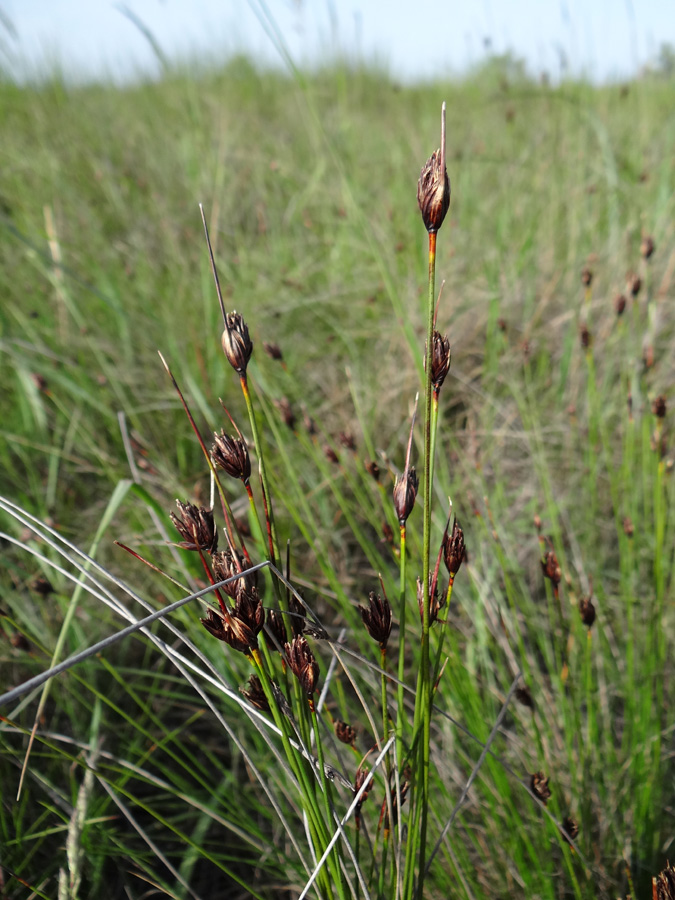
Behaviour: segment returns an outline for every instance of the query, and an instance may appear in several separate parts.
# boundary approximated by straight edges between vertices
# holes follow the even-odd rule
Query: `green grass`
[[[640,80],[624,88],[503,82],[496,64],[464,82],[401,88],[379,72],[333,68],[306,81],[260,72],[236,59],[218,73],[168,74],[161,83],[130,88],[0,85],[4,116],[1,255],[0,491],[116,573],[154,609],[183,595],[112,545],[120,539],[191,587],[202,577],[192,558],[167,546],[174,497],[209,503],[209,472],[155,351],[164,353],[203,433],[227,426],[218,398],[251,437],[236,377],[222,356],[220,318],[196,204],[204,203],[227,307],[244,313],[256,348],[248,374],[255,390],[281,545],[291,540],[293,579],[332,634],[379,666],[379,651],[362,627],[358,609],[382,576],[398,622],[398,530],[391,499],[394,473],[402,471],[413,400],[420,388],[425,325],[426,240],[414,197],[420,167],[438,143],[439,102],[447,100],[451,208],[438,240],[437,280],[446,280],[437,323],[452,344],[452,369],[441,393],[431,557],[435,557],[450,497],[467,536],[468,559],[454,583],[437,704],[479,739],[487,741],[517,671],[531,690],[535,712],[513,701],[430,874],[425,897],[651,897],[650,880],[673,854],[675,782],[672,754],[673,541],[672,412],[664,419],[665,455],[652,450],[654,398],[673,400],[674,83]],[[246,660],[209,637],[190,604],[170,619],[195,648],[180,651],[216,680],[195,676],[201,695],[151,639],[134,637],[60,676],[48,694],[19,801],[14,801],[40,692],[0,710],[0,860],[8,898],[35,896],[56,897],[59,872],[81,872],[80,897],[141,896],[151,882],[168,896],[298,896],[312,867],[293,783],[268,735],[255,729],[217,681],[237,690],[251,672]],[[60,636],[65,657],[127,623],[54,569],[55,548],[25,536],[22,523],[2,512],[2,529],[28,546],[3,545],[1,681],[10,687],[47,668]],[[474,739],[437,714],[432,721],[433,783],[428,842],[432,848],[482,752]],[[358,725],[361,754],[375,740],[345,672],[337,666],[326,703],[331,715]],[[552,817],[579,823],[576,854],[521,783],[539,769],[550,777]],[[408,525],[408,629],[417,625],[414,581],[421,572],[421,509],[414,510]],[[357,659],[346,662],[380,729],[380,678]],[[536,514],[563,570],[559,600],[542,576]],[[620,320],[613,309],[629,269],[640,272],[645,286]],[[121,411],[133,440],[142,488],[125,489],[130,473],[118,419]],[[384,785],[378,782],[362,812],[374,841]],[[578,602],[592,587],[597,619],[590,632],[579,619]],[[359,760],[327,742],[330,759],[352,779]],[[275,404],[285,396],[298,416],[293,430],[283,423]],[[642,231],[653,235],[657,251],[648,263],[639,257]],[[378,486],[364,470],[364,459],[377,459],[384,473]],[[237,516],[247,515],[245,494],[227,486]],[[32,588],[37,575],[47,576],[56,591],[45,598]],[[263,354],[263,340],[281,345],[285,366]],[[316,641],[323,683],[332,652]],[[406,681],[415,686],[417,648],[412,642]],[[586,264],[594,273],[588,302],[579,275]],[[140,605],[112,586],[112,593],[140,618]],[[418,425],[412,459],[421,467],[423,429]],[[582,320],[593,334],[590,353],[579,342]],[[352,802],[348,789],[335,789],[340,813]],[[355,435],[357,452],[341,447],[339,431]],[[164,626],[153,625],[156,638],[180,645]],[[641,362],[651,334],[655,364]],[[313,417],[320,433],[309,435],[302,413]],[[338,465],[325,457],[327,443],[340,455]],[[82,792],[88,764],[96,777]],[[24,634],[30,649],[9,643]]]

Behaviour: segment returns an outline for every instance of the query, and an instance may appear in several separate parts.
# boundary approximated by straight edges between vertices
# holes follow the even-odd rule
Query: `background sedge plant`
[[[5,93],[11,120],[1,276],[6,297],[0,353],[4,381],[1,611],[3,687],[0,729],[0,875],[4,895],[119,897],[153,891],[175,897],[491,897],[502,895],[566,898],[669,896],[674,784],[671,748],[673,686],[671,404],[672,381],[673,127],[662,117],[673,87],[645,79],[623,91],[568,84],[553,88],[520,78],[508,61],[495,62],[461,85],[398,90],[374,72],[332,72],[297,81],[258,73],[243,60],[195,84],[180,77],[123,93],[59,87]],[[446,93],[453,196],[439,238],[415,205],[414,177]],[[448,201],[442,142],[419,179],[424,216]],[[192,198],[207,194],[212,258],[203,253]],[[87,161],[72,158],[80,133]],[[160,345],[171,379],[155,363]]]

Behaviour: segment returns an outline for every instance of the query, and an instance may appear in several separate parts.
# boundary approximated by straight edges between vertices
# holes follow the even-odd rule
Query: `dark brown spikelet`
[[[246,373],[247,366],[253,351],[253,345],[250,339],[248,328],[242,316],[235,311],[226,315],[226,326],[221,339],[222,348],[228,361],[238,374],[242,375]]]
[[[450,204],[451,189],[446,169],[441,160],[441,153],[440,149],[433,153],[422,168],[418,183],[417,194],[418,203],[426,229],[430,233],[437,232],[442,225]]]
[[[622,316],[626,309],[627,301],[625,295],[620,294],[615,297],[614,304],[615,311],[617,316]]]
[[[563,834],[563,838],[569,843],[568,837],[575,841],[579,833],[579,827],[576,821],[572,817],[568,816],[562,821],[563,828],[567,835]]]
[[[324,455],[328,461],[334,464],[339,464],[339,459],[337,452],[328,444],[324,444],[323,449]]]
[[[531,789],[535,796],[545,804],[551,796],[551,792],[548,786],[548,777],[544,775],[545,774],[539,771],[531,775],[530,785]]]
[[[642,283],[641,278],[637,274],[633,273],[629,273],[627,277],[627,281],[629,290],[633,298],[637,297],[641,289]]]
[[[221,613],[210,607],[206,618],[200,620],[203,625],[213,636],[229,645],[235,650],[248,654],[249,650],[257,649],[257,641],[255,635],[248,625],[231,614],[226,618]]]
[[[592,344],[592,336],[586,324],[587,323],[582,323],[579,330],[580,340],[581,345],[583,349],[589,349]]]
[[[439,596],[438,584],[434,585],[434,589],[432,590],[433,574],[429,575],[429,624],[432,625],[437,619],[439,613],[445,602],[445,597],[441,600]],[[424,620],[424,600],[423,583],[422,579],[418,577],[417,582],[417,596],[420,615],[422,623]]]
[[[465,559],[466,551],[463,531],[455,518],[451,533],[446,529],[443,539],[443,556],[445,564],[451,579],[455,577]]]
[[[640,247],[640,251],[643,258],[646,260],[650,259],[654,252],[655,246],[653,238],[647,235],[643,236]]]
[[[212,554],[217,550],[218,536],[214,524],[213,510],[175,500],[179,510],[179,515],[171,512],[170,517],[173,524],[183,539],[177,546],[187,550],[201,550]]]
[[[296,416],[287,397],[283,397],[280,399],[274,401],[274,404],[278,410],[284,423],[288,428],[293,429],[296,422]]]
[[[522,685],[516,689],[515,694],[516,700],[524,706],[534,711],[534,702],[530,688],[526,685]]]
[[[555,553],[553,550],[549,550],[542,558],[541,563],[544,576],[549,579],[554,587],[557,587],[560,583],[562,577],[562,573]]]
[[[336,720],[334,724],[334,728],[337,739],[342,743],[348,745],[353,745],[356,738],[356,732],[354,728],[344,721]]]
[[[431,376],[431,381],[436,393],[438,393],[447,375],[450,368],[451,359],[450,344],[447,336],[441,335],[438,331],[434,330],[433,334],[432,349]]]
[[[581,274],[581,279],[582,285],[586,287],[590,287],[592,283],[593,277],[592,271],[587,267],[583,267]]]
[[[595,621],[596,615],[595,607],[590,596],[588,597],[582,597],[579,602],[579,611],[581,619],[584,625],[591,628]]]
[[[662,395],[658,395],[653,401],[651,407],[653,415],[658,418],[661,419],[665,418],[667,411],[667,403],[666,398]]]
[[[285,647],[287,662],[292,672],[298,679],[306,695],[311,698],[316,689],[319,676],[319,666],[305,638],[297,635],[290,644],[286,643]]]
[[[242,553],[237,551],[237,560],[229,548],[213,554],[212,561],[215,576],[218,581],[224,581],[244,571],[247,566]],[[240,576],[221,589],[235,600],[241,591],[255,589],[257,584],[257,572]]]
[[[234,616],[245,623],[252,632],[257,636],[263,627],[265,618],[265,611],[260,597],[256,588],[245,588],[238,592],[235,604],[234,612]]]
[[[363,462],[366,470],[376,482],[379,482],[381,471],[379,466],[376,461],[371,460]]]
[[[211,456],[215,466],[222,469],[233,478],[241,479],[244,484],[248,484],[251,473],[251,466],[248,448],[245,441],[241,438],[227,435],[222,430],[219,434],[214,432],[214,441],[211,451]]]
[[[267,620],[266,625],[276,642],[276,644],[268,638],[266,642],[280,652],[282,652],[287,639],[285,627],[284,618],[281,612],[275,609],[269,609],[267,613]]]
[[[361,789],[369,773],[368,767],[360,766],[356,774],[353,789],[355,795]],[[372,779],[371,781],[362,795],[355,809],[354,817],[357,829],[360,829],[361,811],[362,805],[366,800],[372,786]]]
[[[358,606],[365,627],[371,637],[380,644],[381,649],[385,649],[389,638],[392,626],[392,614],[391,607],[387,598],[382,598],[374,592],[370,592],[368,600],[368,607]]]
[[[240,693],[256,708],[264,712],[270,712],[269,703],[263,689],[260,679],[256,674],[252,674],[249,678],[248,685],[248,689],[240,688]]]
[[[345,431],[340,431],[338,435],[338,439],[341,445],[351,452],[356,452],[356,442],[353,434],[349,432]]]
[[[628,538],[632,538],[634,535],[634,526],[632,521],[630,517],[626,516],[623,521],[623,528],[624,532]]]
[[[268,356],[274,360],[283,361],[283,355],[281,349],[278,344],[269,342],[263,342],[263,348],[265,352]]]
[[[675,900],[675,869],[669,862],[663,870],[652,880],[653,888],[653,893],[655,900]]]
[[[54,592],[54,588],[47,578],[39,576],[33,580],[31,586],[32,590],[45,598]]]
[[[414,506],[418,488],[418,477],[414,467],[408,467],[401,475],[396,478],[393,493],[394,505],[399,522],[402,527],[405,524]]]

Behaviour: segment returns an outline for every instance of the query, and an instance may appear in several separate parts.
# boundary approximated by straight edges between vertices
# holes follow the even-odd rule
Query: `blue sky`
[[[461,72],[484,56],[486,38],[494,52],[510,50],[525,58],[532,72],[547,71],[556,79],[564,58],[571,72],[600,80],[627,78],[654,57],[662,41],[675,44],[675,0],[463,0],[425,0],[267,0],[267,8],[295,62],[315,62],[338,50],[366,60],[377,57],[398,79],[409,80]],[[277,64],[281,59],[264,25],[259,0],[19,0],[0,0],[0,54],[14,66],[37,67],[57,58],[67,72],[125,79],[134,71],[157,72],[157,64],[147,41],[121,9],[125,6],[146,25],[168,57],[194,54],[216,58],[244,49],[266,63]]]

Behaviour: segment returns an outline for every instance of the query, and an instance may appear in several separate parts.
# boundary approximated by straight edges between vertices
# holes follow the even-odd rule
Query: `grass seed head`
[[[535,796],[545,804],[551,796],[551,791],[548,785],[548,777],[542,772],[539,771],[532,774],[530,784],[531,789]]]
[[[449,209],[451,190],[446,168],[442,163],[440,149],[433,153],[422,168],[418,183],[417,194],[418,203],[426,229],[430,233],[438,232]]]
[[[614,304],[615,311],[617,316],[622,316],[625,311],[627,303],[627,300],[624,294],[620,294],[615,297]]]
[[[405,524],[414,506],[419,483],[415,468],[411,466],[404,471],[401,475],[396,478],[393,493],[394,505],[399,522],[402,527]]]
[[[269,609],[267,613],[267,627],[275,639],[276,645],[273,640],[270,645],[278,650],[284,647],[287,639],[285,625],[283,616],[281,612],[275,609]],[[270,644],[269,638],[266,643]]]
[[[549,549],[543,557],[541,561],[544,577],[548,578],[552,583],[555,588],[561,583],[562,573],[555,552]]]
[[[665,418],[667,411],[667,402],[665,396],[659,394],[653,401],[651,407],[653,415],[658,418],[661,419]]]
[[[438,393],[449,371],[451,360],[451,354],[449,341],[447,337],[434,330],[433,335],[431,365],[431,381],[436,393]]]
[[[582,597],[579,602],[579,611],[583,624],[589,628],[591,628],[595,621],[596,615],[595,607],[590,596],[588,597]]]
[[[224,581],[240,573],[246,569],[246,564],[243,554],[237,550],[237,559],[229,548],[213,554],[212,561],[214,573],[218,581]],[[224,586],[222,590],[235,600],[242,591],[255,589],[257,584],[257,571],[241,577]]]
[[[292,672],[298,679],[307,696],[311,698],[316,689],[320,672],[318,664],[305,638],[301,636],[295,636],[291,644],[286,643],[285,647],[287,662]]]
[[[238,374],[242,375],[246,373],[247,366],[253,351],[253,345],[250,339],[248,328],[242,316],[235,311],[226,315],[226,326],[221,339],[222,347],[228,361]]]
[[[211,456],[215,466],[222,469],[233,478],[241,479],[244,484],[248,484],[251,473],[251,466],[249,452],[246,443],[242,438],[226,435],[224,431],[219,434],[214,432],[214,441],[211,451]]]
[[[562,824],[565,831],[572,840],[576,839],[579,833],[579,827],[576,821],[572,817],[568,816],[563,820]],[[563,835],[564,839],[569,843],[567,836]]]
[[[650,259],[654,252],[655,246],[652,236],[644,235],[641,242],[640,250],[642,257],[646,260]]]
[[[438,584],[434,582],[433,572],[429,574],[429,625],[432,625],[437,619],[439,613],[445,602],[445,596],[441,599],[439,596]],[[417,598],[421,621],[424,622],[424,598],[423,581],[418,576],[417,581]]]
[[[379,482],[381,471],[379,466],[375,460],[369,460],[364,462],[364,466],[366,470],[376,482]]]
[[[581,274],[581,282],[584,287],[590,287],[592,283],[593,277],[592,271],[587,267],[583,267]]]
[[[661,871],[657,877],[653,879],[654,894],[655,900],[675,900],[675,869],[669,862],[663,871]]]
[[[183,549],[192,550],[201,550],[212,554],[217,550],[218,536],[214,523],[213,510],[175,500],[179,510],[179,515],[171,512],[170,517],[173,524],[184,540],[177,545]]]
[[[263,348],[267,355],[274,360],[283,361],[283,355],[281,349],[278,344],[269,342],[263,342]]]
[[[446,567],[450,575],[453,579],[459,570],[465,558],[466,551],[463,531],[455,518],[452,530],[449,534],[446,529],[443,540],[443,556]]]
[[[353,745],[356,738],[356,730],[350,725],[344,721],[336,720],[334,724],[334,728],[337,739],[342,743],[348,745]]]
[[[632,273],[628,273],[627,280],[628,287],[631,294],[633,298],[637,297],[641,289],[642,285],[642,281],[640,277],[636,274],[631,272]]]
[[[209,608],[205,619],[200,620],[203,625],[213,636],[229,645],[237,651],[248,654],[252,650],[257,649],[257,640],[254,633],[247,624],[231,613],[227,618],[213,608]]]
[[[358,606],[365,627],[371,637],[380,644],[381,649],[385,649],[391,632],[392,624],[392,614],[391,607],[387,598],[383,598],[374,592],[370,592],[368,600],[368,607]]]
[[[248,685],[248,689],[240,688],[240,693],[256,708],[264,712],[270,712],[269,704],[263,689],[260,679],[256,674],[252,674],[249,678]]]

